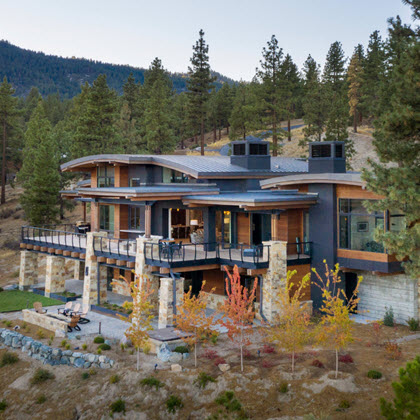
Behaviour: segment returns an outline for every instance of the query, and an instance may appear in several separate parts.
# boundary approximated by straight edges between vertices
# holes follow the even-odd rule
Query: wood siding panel
[[[237,242],[239,243],[250,244],[250,222],[251,218],[249,214],[243,213],[238,213],[237,216]]]
[[[288,243],[296,243],[296,237],[299,237],[300,241],[303,242],[303,211],[299,209],[294,210],[288,210]]]
[[[98,232],[99,230],[99,204],[97,203],[91,202],[91,209],[90,213],[91,217],[91,230],[94,232]]]
[[[277,220],[277,237],[272,239],[274,240],[287,241],[288,239],[288,215],[289,211],[285,211],[280,214],[278,219]]]
[[[116,166],[115,169],[115,177],[114,181],[115,187],[128,187],[128,167],[126,166]]]
[[[203,279],[206,283],[204,284],[203,289],[206,292],[210,292],[214,287],[214,293],[220,295],[224,295],[225,287],[224,275],[225,273],[219,269],[214,270],[207,270],[203,271]]]
[[[97,186],[97,169],[96,167],[92,169],[91,170],[91,188],[96,188]]]
[[[293,284],[291,291],[291,295],[298,288],[301,282],[303,277],[307,274],[311,272],[311,268],[309,264],[304,265],[288,266],[288,271],[292,271],[296,270],[296,274],[292,277],[291,281]],[[302,291],[302,301],[311,300],[311,286],[310,281]]]
[[[382,197],[375,194],[358,186],[346,185],[341,184],[336,186],[336,194],[337,198],[343,198],[364,199],[379,199]]]
[[[373,261],[382,262],[391,262],[396,261],[394,256],[383,253],[368,252],[364,251],[351,250],[341,249],[337,249],[337,257],[353,259]]]

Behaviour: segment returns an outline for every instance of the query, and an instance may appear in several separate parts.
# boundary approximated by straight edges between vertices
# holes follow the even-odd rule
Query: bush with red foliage
[[[274,346],[267,344],[266,343],[263,347],[262,352],[268,354],[275,353],[275,349]]]
[[[320,368],[324,368],[324,365],[320,360],[316,359],[312,361],[311,364],[313,366]]]
[[[265,358],[262,362],[262,367],[265,368],[269,368],[273,367],[273,363],[269,360],[265,360]]]
[[[209,360],[213,360],[219,357],[218,353],[215,350],[211,349],[206,349],[204,352],[203,357],[209,359]]]
[[[345,355],[343,355],[339,357],[339,362],[346,363],[354,363],[354,361],[351,355],[347,354]]]
[[[221,364],[226,364],[226,362],[224,358],[219,356],[215,359],[214,364],[216,366],[217,366]]]
[[[248,349],[244,348],[243,351],[243,357],[247,359],[248,359],[252,358],[252,354],[251,353]]]

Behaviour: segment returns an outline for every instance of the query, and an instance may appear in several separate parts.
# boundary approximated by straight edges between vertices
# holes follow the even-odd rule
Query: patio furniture
[[[173,257],[175,253],[181,258],[182,242],[181,240],[179,243],[170,243],[162,247],[162,255],[167,258],[173,258]]]
[[[70,312],[70,316],[77,315],[79,313],[81,306],[81,304],[80,303],[76,303],[72,311]]]
[[[80,315],[80,318],[79,323],[82,324],[86,324],[90,322],[91,321],[87,318],[86,317],[89,310],[89,305],[83,305],[83,307],[82,311],[76,313],[76,314],[74,312],[72,313],[76,315]]]
[[[48,312],[47,311],[45,308],[45,310],[43,309],[42,304],[41,302],[35,302],[34,301],[33,306],[36,312],[40,314],[44,314]]]
[[[58,314],[62,314],[67,316],[71,311],[72,305],[73,303],[74,302],[70,301],[65,304],[64,308],[58,308]]]
[[[67,326],[68,330],[68,332],[72,332],[74,328],[74,330],[79,331],[81,330],[79,326],[78,327],[78,323],[80,320],[80,316],[78,315],[72,315],[71,319]]]

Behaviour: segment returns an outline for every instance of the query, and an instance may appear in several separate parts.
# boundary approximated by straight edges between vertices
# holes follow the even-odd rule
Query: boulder
[[[171,367],[171,371],[174,372],[182,372],[182,368],[181,365],[177,364],[172,364]]]
[[[83,353],[79,352],[75,352],[71,355],[75,358],[81,358],[83,357]]]
[[[184,359],[184,360],[189,358],[190,357],[190,353],[183,353],[182,355],[182,359]]]
[[[86,368],[84,369],[89,368],[90,368],[91,364],[91,363],[87,361],[83,364],[83,368]]]
[[[230,365],[228,364],[219,364],[218,366],[221,372],[225,372],[229,370],[230,369]]]
[[[178,363],[182,361],[183,357],[181,353],[174,352],[170,354],[169,361],[173,363]]]
[[[77,367],[82,368],[84,366],[85,360],[83,358],[79,357],[74,360],[74,366]]]
[[[158,349],[157,354],[157,358],[162,361],[164,362],[168,362],[169,361],[172,354],[172,353],[166,343],[162,343]]]
[[[100,368],[104,369],[108,369],[112,366],[108,363],[100,363]]]
[[[87,354],[85,358],[88,362],[93,363],[98,361],[99,357],[100,356],[91,353],[89,354]]]
[[[66,350],[62,352],[62,355],[65,356],[69,357],[72,356],[73,352],[70,350]]]
[[[100,356],[99,357],[99,362],[101,363],[105,363],[107,358],[105,358],[107,357],[102,355]]]

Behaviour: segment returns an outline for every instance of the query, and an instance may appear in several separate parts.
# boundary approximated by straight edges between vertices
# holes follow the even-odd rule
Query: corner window
[[[110,205],[101,205],[99,211],[100,220],[99,222],[100,230],[110,231],[113,232],[114,230],[114,206]]]
[[[98,167],[97,170],[97,184],[98,188],[110,187],[114,187],[114,167],[110,167],[104,166],[102,167]]]
[[[188,183],[188,176],[182,172],[167,168],[163,168],[163,183]]]
[[[131,187],[137,187],[141,186],[141,179],[139,178],[130,178],[129,185]]]

